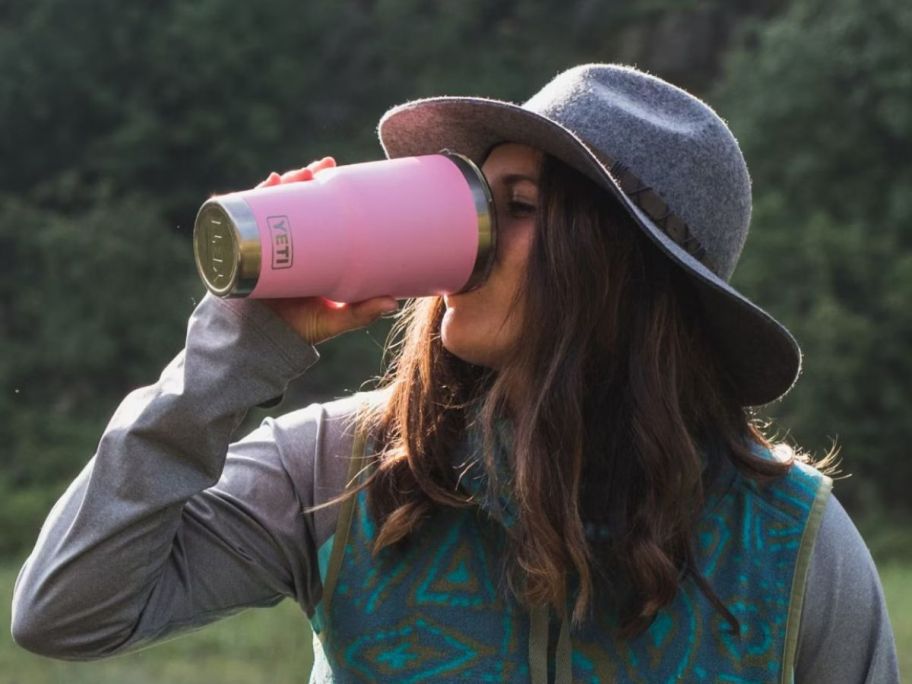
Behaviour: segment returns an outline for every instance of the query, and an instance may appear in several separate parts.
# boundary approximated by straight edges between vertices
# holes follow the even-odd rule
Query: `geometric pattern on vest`
[[[356,682],[529,682],[530,615],[505,589],[502,566],[505,533],[502,526],[478,508],[436,508],[401,553],[388,547],[373,559],[370,551],[378,529],[367,513],[366,491],[357,494],[329,611],[318,603],[315,623],[320,626],[311,681]],[[730,468],[728,485],[709,498],[697,528],[697,563],[717,595],[742,623],[742,634],[731,634],[729,624],[704,597],[691,579],[685,580],[672,603],[663,609],[648,629],[631,642],[613,638],[616,623],[610,610],[595,610],[596,619],[571,632],[570,665],[574,682],[790,682],[807,562],[832,481],[807,465],[796,464],[785,477],[768,487],[760,487]]]
[[[377,528],[367,514],[366,491],[357,494],[357,504],[329,614],[320,614],[322,650],[336,681],[380,681],[401,682],[454,681],[494,682],[529,681],[529,673],[525,655],[529,628],[528,617],[516,601],[505,595],[502,570],[494,564],[504,535],[481,512],[471,509],[438,509],[423,525],[405,549],[394,557],[389,547],[372,559],[370,552]]]
[[[792,682],[794,650],[808,558],[832,481],[814,469],[799,463],[792,467],[788,476],[765,488],[733,472],[728,489],[707,504],[697,528],[698,565],[709,584],[741,624],[741,634],[731,634],[731,626],[708,601],[692,580],[685,581],[672,603],[661,611],[648,630],[628,643],[608,637],[616,624],[608,613],[598,610],[596,624],[572,631],[572,669],[574,682]]]

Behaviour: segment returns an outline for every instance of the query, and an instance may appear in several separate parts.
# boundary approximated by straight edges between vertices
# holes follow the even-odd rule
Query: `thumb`
[[[351,316],[363,325],[366,325],[383,314],[392,313],[398,309],[398,301],[392,297],[379,297],[366,300],[350,305]]]

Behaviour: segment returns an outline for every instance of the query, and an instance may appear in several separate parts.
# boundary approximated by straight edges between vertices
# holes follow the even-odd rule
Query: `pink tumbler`
[[[312,180],[282,184],[215,196],[201,206],[194,225],[194,252],[197,268],[208,289],[218,296],[266,298],[322,296],[337,302],[352,302],[383,295],[404,298],[457,293],[474,289],[485,280],[493,262],[496,244],[495,214],[490,189],[481,171],[469,158],[444,150],[436,154],[346,165],[322,170]]]

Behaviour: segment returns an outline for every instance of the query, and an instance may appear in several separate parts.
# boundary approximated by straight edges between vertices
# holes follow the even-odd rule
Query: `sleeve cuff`
[[[255,299],[243,298],[224,298],[218,297],[207,291],[204,299],[214,300],[217,304],[228,308],[238,317],[253,324],[253,326],[273,347],[286,366],[289,374],[294,377],[302,374],[320,358],[319,352],[313,344],[309,343],[272,310]],[[264,403],[269,407],[280,403],[282,395]]]

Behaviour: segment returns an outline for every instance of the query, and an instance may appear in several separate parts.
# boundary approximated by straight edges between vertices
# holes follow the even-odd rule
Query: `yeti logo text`
[[[291,267],[293,254],[292,249],[292,241],[289,222],[287,216],[272,216],[267,218],[272,240],[272,269],[282,269]]]

